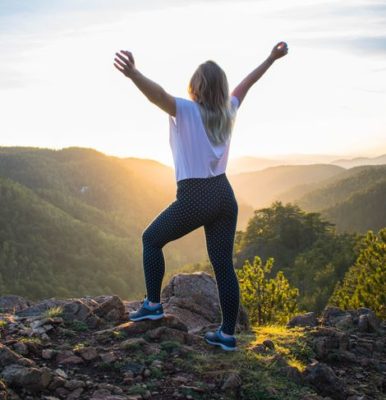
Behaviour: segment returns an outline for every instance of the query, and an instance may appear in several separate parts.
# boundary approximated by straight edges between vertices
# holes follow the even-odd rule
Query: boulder
[[[380,322],[373,311],[371,309],[365,308],[360,308],[357,310],[358,318],[358,330],[362,332],[368,332],[372,333],[378,331],[380,327]]]
[[[39,302],[35,304],[29,306],[16,312],[15,313],[16,316],[23,317],[39,316],[47,310],[54,307],[62,306],[67,302],[64,300],[60,300],[53,298],[49,298],[51,299],[46,299]]]
[[[323,311],[321,318],[322,325],[327,326],[337,327],[340,329],[352,328],[354,322],[351,313],[348,311],[342,310],[337,307],[326,307]]]
[[[303,326],[301,327],[308,326],[313,327],[318,325],[318,323],[315,312],[309,312],[307,313],[298,315],[294,317],[288,322],[287,327],[291,328],[297,326]]]
[[[189,333],[196,333],[211,324],[220,324],[222,320],[216,280],[212,276],[205,272],[197,272],[193,273],[181,273],[173,276],[166,287],[162,290],[161,299],[166,314],[172,314],[179,318],[188,327]],[[249,330],[249,325],[248,317],[244,308],[240,302],[236,331]]]
[[[99,306],[93,310],[94,314],[103,319],[110,321],[118,321],[124,318],[125,312],[125,307],[122,301],[118,296],[114,295],[106,297],[104,300]]]
[[[306,382],[314,386],[318,393],[324,396],[329,396],[335,400],[345,400],[347,396],[347,391],[345,383],[340,379],[336,375],[332,368],[327,365],[328,364],[317,362],[308,365],[303,373],[304,378]]]
[[[28,367],[16,364],[13,364],[6,366],[2,372],[2,377],[7,384],[11,386],[21,387],[31,391],[40,391],[45,389],[49,384],[52,378],[52,374],[49,368],[43,367],[42,368]]]

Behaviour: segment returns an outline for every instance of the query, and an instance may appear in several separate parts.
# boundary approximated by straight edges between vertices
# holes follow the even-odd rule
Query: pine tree
[[[343,280],[336,285],[334,292],[330,299],[329,303],[345,309],[352,308],[366,307],[371,308],[381,319],[386,319],[386,228],[382,228],[377,234],[370,229],[359,244],[360,250],[358,257],[353,266],[347,272]]]
[[[294,314],[298,312],[297,303],[297,299],[299,292],[297,288],[291,287],[283,272],[279,271],[273,279],[268,277],[271,271],[274,260],[271,256],[263,266],[260,256],[255,256],[253,265],[247,259],[241,269],[236,269],[240,284],[241,300],[248,312],[251,323],[256,323],[260,325],[268,323],[286,323]]]

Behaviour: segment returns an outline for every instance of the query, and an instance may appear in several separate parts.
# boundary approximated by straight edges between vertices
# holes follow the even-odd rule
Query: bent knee
[[[142,232],[142,242],[145,243],[152,243],[154,240],[154,234],[152,234],[152,231],[148,228]]]
[[[142,236],[142,242],[144,246],[145,244],[159,247],[163,247],[164,244],[160,235],[150,228],[148,228],[143,231]]]

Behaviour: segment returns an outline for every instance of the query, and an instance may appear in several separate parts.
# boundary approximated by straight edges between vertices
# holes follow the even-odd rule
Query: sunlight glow
[[[197,65],[208,59],[213,59],[223,67],[227,74],[231,90],[254,68],[263,62],[277,41],[285,40],[289,47],[288,55],[274,64],[249,92],[238,114],[230,151],[230,158],[245,155],[265,156],[292,153],[319,153],[375,156],[386,150],[386,39],[386,7],[381,8],[376,1],[355,1],[349,5],[343,1],[321,1],[310,4],[304,0],[289,2],[282,1],[231,1],[183,2],[183,6],[172,0],[161,2],[153,1],[147,6],[138,1],[130,2],[83,2],[81,6],[72,1],[55,6],[46,1],[39,2],[41,10],[35,10],[24,1],[25,8],[2,13],[0,19],[0,146],[33,146],[59,148],[70,146],[92,147],[112,155],[151,158],[172,166],[172,157],[168,140],[168,116],[148,101],[136,87],[113,67],[114,52],[123,49],[131,50],[141,72],[164,87],[172,95],[188,98],[187,84]]]

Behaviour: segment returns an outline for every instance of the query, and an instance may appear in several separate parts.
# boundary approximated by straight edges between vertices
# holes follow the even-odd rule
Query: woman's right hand
[[[288,53],[288,50],[287,43],[282,41],[282,42],[277,43],[273,48],[271,52],[270,57],[275,60],[282,57]]]

